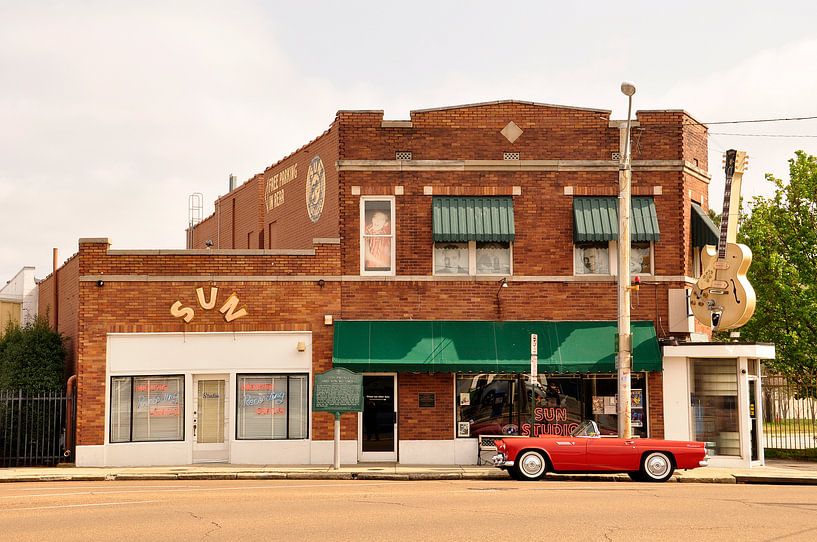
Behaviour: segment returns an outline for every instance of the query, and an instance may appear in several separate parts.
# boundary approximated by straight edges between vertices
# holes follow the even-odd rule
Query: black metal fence
[[[811,374],[792,377],[773,375],[764,375],[762,382],[763,413],[765,448],[791,450],[817,448],[817,375]]]
[[[65,391],[48,392],[33,394],[20,391],[0,391],[0,467],[41,466],[52,466],[61,462],[73,460],[73,450],[66,450],[66,427],[75,428],[75,409],[69,407],[69,401],[73,407],[73,397],[69,397]],[[66,425],[68,411],[73,411],[71,423]],[[67,442],[73,442],[73,435],[69,435]]]

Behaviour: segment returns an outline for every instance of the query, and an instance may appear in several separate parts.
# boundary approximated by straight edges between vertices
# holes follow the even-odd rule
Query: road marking
[[[30,491],[53,490],[66,490],[89,489],[96,488],[100,486],[76,486],[62,487],[58,486],[48,487],[38,486],[40,487],[16,488],[9,488],[18,491]],[[170,488],[191,487],[195,487],[197,486],[181,485],[175,484],[177,485],[123,485],[123,487],[130,488]],[[124,483],[120,481],[119,483]]]
[[[184,492],[227,491],[243,491],[259,489],[281,489],[285,490],[294,489],[305,489],[323,487],[340,487],[344,486],[353,487],[368,487],[390,485],[390,482],[376,483],[362,483],[356,482],[353,484],[322,484],[300,485],[266,485],[262,486],[212,487],[207,487],[185,486],[184,488],[164,489],[157,490],[151,489],[123,490],[97,491],[64,492],[58,493],[28,494],[23,497],[54,497],[88,495],[104,495],[138,493],[161,493]],[[15,498],[19,499],[22,495],[0,495],[0,498],[7,499]]]
[[[111,502],[101,503],[78,504],[62,505],[58,505],[34,507],[0,509],[0,512],[9,512],[41,510],[52,509],[73,508],[94,507],[109,506],[126,505],[150,503],[156,503],[161,501],[155,500],[146,500],[142,501]]]

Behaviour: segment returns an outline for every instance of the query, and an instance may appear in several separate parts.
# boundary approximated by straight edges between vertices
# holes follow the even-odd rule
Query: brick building
[[[565,433],[580,419],[594,418],[604,430],[615,433],[616,260],[618,167],[624,144],[624,123],[610,119],[610,111],[509,101],[413,111],[409,120],[384,121],[382,111],[340,111],[327,132],[215,201],[215,212],[190,230],[186,250],[113,250],[106,239],[80,239],[78,254],[67,263],[57,286],[52,275],[40,286],[42,308],[65,292],[76,292],[76,302],[62,301],[53,317],[72,339],[78,383],[77,463],[87,465],[181,464],[206,461],[242,463],[331,463],[333,417],[310,409],[311,378],[335,366],[364,373],[365,412],[342,415],[342,462],[397,461],[404,463],[475,463],[478,434]],[[740,418],[739,370],[758,375],[757,350],[727,356],[735,381],[734,392],[706,391],[723,378],[722,366],[687,354],[672,355],[670,382],[660,340],[706,339],[689,314],[686,294],[697,273],[699,247],[718,238],[704,211],[708,208],[707,129],[683,111],[637,111],[632,134],[633,163],[632,272],[642,280],[632,308],[634,342],[633,427],[638,436],[715,440],[725,456],[734,452],[731,416]],[[539,335],[539,384],[528,384],[531,332]],[[749,440],[738,427],[738,458]],[[684,397],[697,395],[693,410]]]

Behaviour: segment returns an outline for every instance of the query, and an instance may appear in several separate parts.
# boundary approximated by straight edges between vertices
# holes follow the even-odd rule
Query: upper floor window
[[[574,275],[617,275],[618,260],[617,252],[619,232],[618,225],[618,199],[613,197],[577,197],[573,199],[574,221]],[[631,243],[629,269],[631,274],[653,274],[654,267],[653,248],[660,235],[654,199],[650,197],[633,197],[632,202],[630,220]]]
[[[511,242],[492,242],[467,241],[469,242],[455,243],[438,242],[434,244],[434,275],[510,275],[512,271],[512,257]]]
[[[393,275],[395,270],[394,197],[362,197],[361,202],[361,218],[360,235],[361,257],[361,275]]]
[[[574,275],[616,275],[618,269],[617,242],[588,242],[574,243]],[[630,274],[653,274],[652,262],[653,258],[653,242],[632,242],[630,256]]]
[[[432,203],[432,218],[434,249],[433,271],[435,275],[512,275],[512,246],[515,234],[512,197],[468,197],[434,197]]]
[[[610,260],[610,242],[583,242],[575,244],[574,253],[574,273],[578,275],[583,274],[608,275],[611,273]]]

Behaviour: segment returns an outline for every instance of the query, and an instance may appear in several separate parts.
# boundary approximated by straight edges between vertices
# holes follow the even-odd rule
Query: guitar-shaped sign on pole
[[[754,290],[745,275],[752,261],[752,251],[745,245],[736,243],[737,223],[739,212],[741,181],[747,157],[745,152],[731,149],[726,152],[725,172],[726,179],[720,237],[717,248],[707,244],[702,250],[701,257],[703,272],[693,289],[690,302],[693,314],[698,321],[716,331],[732,329],[742,326],[751,318],[754,312],[756,299]],[[734,214],[729,211],[733,205],[735,209]]]

